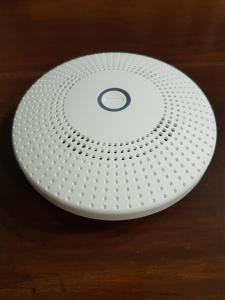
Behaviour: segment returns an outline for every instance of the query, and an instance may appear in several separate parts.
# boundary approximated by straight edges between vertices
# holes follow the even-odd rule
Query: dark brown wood
[[[146,299],[170,300],[175,299],[225,299],[225,123],[225,0],[189,0],[119,1],[99,0],[95,1],[49,0],[30,1],[0,0],[0,184],[0,299]],[[176,66],[185,72],[199,84],[210,100],[217,118],[218,130],[218,142],[214,158],[204,178],[194,190],[178,204],[158,214],[138,220],[114,223],[84,219],[65,212],[52,205],[36,193],[25,179],[16,162],[11,148],[11,130],[12,120],[16,107],[25,91],[35,80],[52,67],[67,60],[89,53],[105,51],[120,51],[141,53],[161,59]]]

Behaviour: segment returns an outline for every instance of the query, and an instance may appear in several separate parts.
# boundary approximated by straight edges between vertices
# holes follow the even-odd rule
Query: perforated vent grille
[[[54,69],[45,75],[34,84],[25,95],[18,108],[15,116],[13,128],[13,140],[16,156],[27,177],[39,191],[45,194],[52,201],[68,210],[85,215],[99,217],[108,215],[111,219],[120,214],[135,216],[136,211],[140,214],[145,211],[153,212],[174,202],[192,187],[200,178],[209,164],[214,150],[216,138],[216,128],[214,116],[210,106],[205,96],[197,86],[185,75],[173,67],[154,59],[138,55],[119,53],[106,53],[82,57],[68,62]],[[136,138],[124,140],[99,140],[82,132],[69,121],[65,109],[65,103],[69,92],[80,82],[86,78],[90,78],[97,73],[103,73],[107,71],[120,71],[134,75],[149,81],[160,93],[163,103],[163,112],[155,126]]]

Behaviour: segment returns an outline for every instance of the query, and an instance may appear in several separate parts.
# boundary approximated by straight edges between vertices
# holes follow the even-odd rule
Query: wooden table
[[[189,0],[117,1],[113,0],[81,1],[66,0],[62,1],[43,0],[36,1],[0,0],[0,7],[0,149],[0,299],[152,299],[164,300],[183,299],[225,299],[225,122],[225,0]],[[11,128],[13,115],[20,100],[28,87],[45,72],[60,63],[85,54],[105,51],[120,51],[140,53],[158,58],[174,65],[184,71],[199,84],[210,100],[216,115],[218,128],[218,140],[215,155],[209,168],[203,179],[191,193],[176,205],[158,214],[137,220],[120,222],[107,222],[84,219],[65,212],[52,205],[36,193],[25,179],[16,162],[12,151],[11,140]]]

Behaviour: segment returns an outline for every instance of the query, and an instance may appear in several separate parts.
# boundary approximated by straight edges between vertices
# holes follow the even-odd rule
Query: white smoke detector
[[[16,157],[20,166],[28,180],[37,191],[54,204],[72,213],[91,218],[107,220],[119,220],[136,218],[152,214],[168,207],[184,197],[199,181],[208,167],[214,151],[216,140],[216,125],[214,115],[207,98],[193,81],[177,69],[156,59],[140,55],[123,53],[104,53],[85,56],[72,60],[55,68],[40,78],[27,92],[19,105],[15,115],[13,126],[13,145]]]

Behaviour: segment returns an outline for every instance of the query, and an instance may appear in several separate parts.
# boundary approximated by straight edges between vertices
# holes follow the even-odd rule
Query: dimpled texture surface
[[[216,127],[214,115],[209,103],[204,94],[194,82],[180,71],[167,64],[152,58],[134,54],[120,53],[102,53],[82,57],[65,63],[52,70],[43,76],[27,91],[17,109],[13,124],[13,144],[16,157],[24,173],[36,190],[49,200],[60,207],[74,213],[91,218],[114,220],[135,218],[154,213],[167,207],[179,200],[195,186],[204,173],[212,157],[216,141]],[[68,118],[65,106],[69,92],[84,80],[90,80],[97,74],[107,77],[110,71],[119,73],[121,77],[133,76],[150,83],[160,96],[156,99],[150,99],[156,108],[160,104],[160,108],[154,116],[154,124],[150,124],[148,131],[144,126],[142,131],[142,122],[132,116],[133,122],[141,134],[124,133],[122,139],[98,134],[99,129],[92,124],[90,129],[96,134],[89,136],[86,126],[82,132],[82,126],[76,125],[76,119],[72,124]],[[129,121],[129,111],[136,105],[131,96],[131,105],[122,112],[107,112],[98,107],[93,115],[99,116],[100,122],[102,113],[113,114],[124,113],[124,122]],[[145,109],[143,115],[143,120],[151,120],[152,109]],[[83,119],[89,122],[84,113]],[[146,102],[150,95],[146,94]],[[76,98],[73,103],[76,107]],[[97,99],[93,98],[97,105]]]

